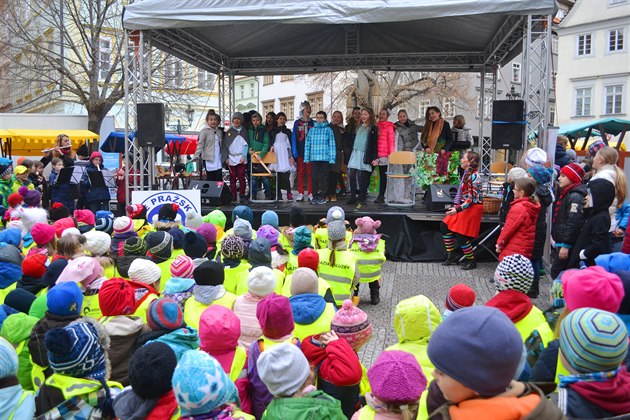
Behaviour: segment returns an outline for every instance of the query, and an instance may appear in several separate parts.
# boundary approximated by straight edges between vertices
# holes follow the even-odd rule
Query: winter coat
[[[9,316],[3,323],[0,332],[0,336],[4,338],[13,345],[18,353],[19,366],[18,373],[18,379],[23,389],[28,390],[33,390],[33,385],[31,375],[32,368],[31,355],[27,342],[30,336],[32,329],[39,320],[35,317],[22,313],[17,313]]]
[[[173,418],[179,418],[179,407],[174,393],[172,389],[158,399],[144,399],[140,397],[130,388],[125,388],[117,397],[114,401],[113,407],[118,418],[122,420],[139,420],[143,419],[166,420]]]
[[[343,162],[344,146],[344,138],[346,134],[346,129],[342,126],[338,126],[332,123],[331,122],[330,126],[334,134],[336,149],[336,156],[335,163],[331,167],[329,171],[337,173],[341,172],[341,167]]]
[[[43,283],[41,278],[36,278],[22,275],[22,279],[18,280],[16,288],[21,288],[31,293],[36,295],[42,290],[49,286]]]
[[[414,151],[419,143],[419,136],[423,128],[409,120],[404,124],[397,122],[394,124],[396,132],[397,141],[397,145],[396,150],[403,151]]]
[[[124,256],[123,248],[126,240],[132,237],[136,237],[139,235],[134,231],[130,232],[120,233],[122,234],[116,233],[114,234],[111,240],[110,251],[110,255],[113,257],[120,256]]]
[[[598,169],[595,173],[591,178],[591,180],[602,179],[608,180],[610,182],[616,187],[617,175],[617,171],[615,165],[609,164],[605,164],[602,168]],[[618,203],[616,195],[612,203],[608,208],[611,222],[611,227],[609,228],[609,232],[613,232],[617,228],[616,217],[616,212]]]
[[[238,340],[238,344],[247,350],[250,347],[252,343],[262,336],[262,331],[256,313],[258,303],[263,299],[263,298],[254,296],[248,292],[245,294],[237,297],[234,303],[233,310],[234,314],[240,319],[241,327],[240,336]]]
[[[568,156],[566,152],[566,148],[562,145],[560,144],[556,144],[555,155],[554,163],[560,167],[561,168],[566,165],[572,162],[571,161],[571,160],[569,156]]]
[[[453,138],[452,148],[457,150],[466,149],[470,148],[473,145],[474,141],[473,137],[469,128],[464,128],[460,129],[452,126],[451,131]]]
[[[353,148],[354,141],[356,136],[356,128],[350,124],[345,125],[345,133],[342,138],[343,160],[344,164],[348,164]]]
[[[326,302],[324,298],[318,294],[300,294],[289,297],[295,324],[294,335],[301,340],[309,336],[329,332],[331,323],[335,313],[335,307],[331,304]]]
[[[584,221],[583,207],[587,193],[587,185],[582,185],[575,188],[564,197],[558,208],[552,227],[551,233],[556,247],[565,247],[572,248],[576,241],[581,227]],[[555,212],[556,205],[555,203],[553,210]]]
[[[11,418],[15,420],[28,419],[34,418],[35,410],[35,400],[32,392],[24,391],[19,384],[9,385],[4,387],[0,386],[0,419],[7,419]]]
[[[373,161],[378,158],[378,139],[379,131],[377,126],[371,126],[368,135],[367,143],[363,162],[367,165],[371,165]]]
[[[305,143],[304,150],[304,163],[315,162],[327,162],[331,165],[335,163],[336,157],[336,145],[334,133],[328,122],[324,122],[320,123],[315,123],[312,129],[308,133]]]
[[[306,138],[309,130],[314,127],[314,120],[310,118],[308,121],[304,121],[301,117],[295,121],[292,130],[291,145],[293,156],[296,160],[299,157],[304,157],[305,145]]]
[[[219,141],[219,145],[222,146],[224,136],[224,132],[222,128],[218,127],[214,129],[207,126],[202,128],[199,134],[197,147],[194,154],[194,158],[197,159],[201,156],[204,161],[209,161],[213,162],[215,158],[215,144],[216,146],[215,136],[218,136]],[[224,162],[227,158],[227,155],[223,155],[222,151],[226,149],[221,147],[220,158],[220,162]]]
[[[561,388],[559,392],[559,401],[558,405],[566,409],[565,415],[571,418],[608,418],[630,414],[630,374],[627,370],[622,368],[615,377],[604,382],[578,382],[567,386],[567,388]]]
[[[84,199],[85,197],[86,202],[103,201],[110,201],[110,190],[106,187],[92,187],[90,183],[90,179],[88,174],[91,172],[98,172],[103,170],[102,165],[100,169],[91,162],[86,166],[86,170],[83,176],[80,184],[85,194]]]
[[[378,157],[387,157],[395,151],[395,132],[394,123],[387,121],[378,121],[378,130],[377,153]]]
[[[189,350],[194,350],[199,348],[199,337],[197,332],[198,331],[191,327],[183,327],[161,335],[153,340],[148,341],[144,344],[149,344],[152,342],[161,342],[168,345],[173,351],[178,361],[179,361],[185,352]]]
[[[73,315],[63,316],[52,314],[47,311],[44,317],[36,323],[31,332],[28,343],[29,349],[33,363],[46,368],[49,366],[47,350],[45,344],[45,336],[48,331],[55,328],[62,328],[82,317],[79,315]],[[52,370],[46,369],[46,377],[52,374]]]
[[[149,328],[143,322],[141,318],[133,316],[112,316],[110,317],[104,317],[99,320],[102,323],[110,338],[110,347],[108,353],[111,366],[111,380],[118,382],[125,386],[129,385],[128,368],[131,357],[137,346],[136,343],[140,335]]]
[[[532,259],[534,260],[542,258],[547,237],[547,209],[552,203],[553,199],[552,194],[547,185],[540,185],[536,187],[535,195],[538,199],[540,206],[540,210],[536,222],[535,237],[532,255]]]
[[[531,202],[529,198],[521,198],[513,201],[505,223],[497,240],[497,244],[501,244],[502,250],[499,256],[500,261],[506,256],[516,254],[520,254],[528,258],[531,258],[535,237],[536,223],[540,210],[540,204]]]
[[[261,419],[274,420],[280,419],[303,420],[316,419],[327,420],[347,420],[341,409],[340,402],[334,398],[321,391],[314,391],[298,398],[276,398],[270,403]]]
[[[51,191],[51,203],[57,202],[61,203],[65,206],[70,209],[74,209],[74,201],[71,192],[71,185],[64,183],[56,183],[56,180],[60,173],[51,172],[49,178],[49,183]]]
[[[264,126],[265,125],[261,125],[256,128],[252,126],[248,130],[249,144],[250,148],[255,152],[259,152],[259,157],[263,158],[269,150],[271,145],[269,135]]]

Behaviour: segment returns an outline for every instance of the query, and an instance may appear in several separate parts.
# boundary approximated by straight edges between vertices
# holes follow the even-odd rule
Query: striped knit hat
[[[519,291],[523,293],[527,293],[534,279],[534,271],[530,260],[522,255],[518,254],[514,254],[504,258],[496,268],[494,277],[495,281],[495,287],[497,291],[514,290]]]
[[[181,308],[175,300],[167,298],[160,298],[151,302],[147,311],[147,323],[152,330],[167,330],[172,331],[182,327],[184,324],[183,313]]]
[[[114,219],[113,225],[113,229],[115,234],[121,234],[134,231],[134,226],[133,221],[130,217],[122,216]]]
[[[606,372],[618,368],[625,359],[628,349],[628,333],[624,323],[618,316],[610,312],[592,308],[581,308],[572,312],[562,321],[560,335],[560,348],[569,365],[579,373]]]
[[[193,271],[195,267],[194,264],[193,259],[185,255],[179,255],[173,262],[171,265],[170,270],[172,276],[178,278],[192,278]]]
[[[173,248],[173,238],[168,232],[160,231],[155,232],[151,232],[146,235],[145,240],[147,244],[147,256],[158,261],[163,262],[167,260],[171,257]]]
[[[124,243],[123,248],[123,252],[124,256],[145,256],[147,252],[147,246],[146,242],[143,238],[139,237],[129,237]]]
[[[356,352],[360,348],[372,337],[372,326],[366,313],[353,305],[351,299],[346,299],[343,303],[342,307],[335,314],[331,323],[331,330],[336,332],[339,337],[345,339]]]
[[[467,285],[463,284],[457,284],[452,286],[446,298],[445,305],[448,310],[453,311],[466,307],[474,305],[476,299],[476,295],[473,289]]]

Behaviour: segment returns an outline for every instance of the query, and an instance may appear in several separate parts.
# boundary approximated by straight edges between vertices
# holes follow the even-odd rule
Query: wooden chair
[[[277,203],[278,179],[277,172],[271,169],[269,165],[276,164],[277,158],[276,153],[272,151],[268,151],[262,159],[262,163],[266,165],[270,172],[253,173],[253,165],[260,162],[252,155],[250,162],[250,183],[249,187],[250,197],[250,201],[254,203]],[[253,186],[257,179],[261,179],[263,177],[275,178],[275,190],[272,191],[273,195],[272,199],[266,199],[260,200],[253,196]]]
[[[388,182],[387,189],[385,196],[385,202],[387,206],[396,207],[412,207],[415,203],[415,191],[416,181],[415,170],[417,162],[417,157],[415,152],[409,151],[396,151],[389,155],[388,162],[387,178]],[[398,182],[403,182],[403,190],[399,192],[404,197],[395,197],[395,200],[389,200],[392,194],[392,190]],[[408,192],[404,185],[409,179],[411,182],[411,186],[409,189],[410,196],[408,201],[403,201]],[[393,169],[395,169],[400,172],[394,172]],[[397,181],[392,185],[393,180]],[[394,168],[394,164],[399,166]]]
[[[490,172],[488,180],[488,186],[490,191],[501,188],[503,184],[507,180],[506,173],[506,164],[503,160],[498,162],[494,162],[490,164]],[[507,168],[507,172],[514,166],[508,163]]]

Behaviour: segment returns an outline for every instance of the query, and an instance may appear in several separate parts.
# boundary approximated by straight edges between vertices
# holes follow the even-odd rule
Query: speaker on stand
[[[164,103],[138,103],[136,108],[137,114],[137,129],[136,138],[137,146],[143,149],[144,159],[148,160],[148,174],[152,188],[157,189],[155,173],[155,157],[156,151],[164,147],[165,141],[165,122]]]
[[[229,205],[231,202],[231,194],[227,185],[224,181],[191,181],[187,189],[200,190],[201,202],[202,206],[219,207],[225,205]]]
[[[452,206],[453,202],[458,190],[458,185],[444,184],[434,184],[426,191],[424,199],[425,205],[428,211],[435,211],[444,210],[448,207]]]

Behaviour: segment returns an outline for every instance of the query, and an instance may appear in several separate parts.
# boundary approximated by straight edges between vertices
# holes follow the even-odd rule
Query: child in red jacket
[[[505,222],[496,244],[496,250],[499,254],[499,262],[506,256],[516,254],[520,254],[531,259],[534,244],[537,218],[540,210],[540,205],[534,195],[536,187],[535,181],[529,178],[520,178],[515,181],[514,192],[514,200],[512,203]]]
[[[372,163],[374,167],[378,165],[379,171],[379,194],[374,203],[384,203],[384,199],[387,185],[387,173],[388,159],[389,155],[395,151],[395,130],[394,123],[388,121],[391,112],[385,108],[380,111],[378,117],[378,129],[377,154],[378,158]]]

